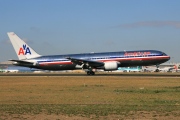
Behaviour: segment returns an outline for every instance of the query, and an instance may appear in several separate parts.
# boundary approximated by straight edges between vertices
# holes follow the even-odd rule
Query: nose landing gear
[[[156,68],[155,72],[160,72],[159,67],[159,65],[156,65],[157,69]]]

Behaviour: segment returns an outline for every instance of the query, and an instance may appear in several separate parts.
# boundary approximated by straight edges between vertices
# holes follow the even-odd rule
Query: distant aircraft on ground
[[[178,64],[173,65],[175,66],[171,65],[167,66],[168,65],[162,66],[144,66],[142,67],[142,71],[147,72],[180,72],[180,69],[178,68],[180,68]]]
[[[170,72],[168,71],[172,68],[174,69],[174,67],[164,67],[162,68],[163,67],[160,68],[156,66],[144,66],[142,67],[144,72]]]
[[[0,73],[2,72],[6,72],[5,71],[4,69],[0,69]]]
[[[157,65],[158,65],[167,61],[171,58],[163,52],[155,50],[144,50],[130,51],[110,52],[92,53],[74,54],[54,55],[45,56],[37,54],[35,51],[22,40],[13,32],[7,32],[8,35],[12,44],[19,59],[20,60],[12,60],[14,65],[27,67],[40,69],[49,70],[69,70],[82,69],[87,71],[87,75],[93,75],[95,74],[94,70],[97,69],[103,69],[106,71],[110,71],[117,70],[119,66],[120,67],[140,66]]]
[[[170,68],[169,71],[172,72],[180,72],[180,66],[177,64],[175,64],[174,67]]]
[[[19,72],[19,70],[4,70],[5,73],[15,73]]]

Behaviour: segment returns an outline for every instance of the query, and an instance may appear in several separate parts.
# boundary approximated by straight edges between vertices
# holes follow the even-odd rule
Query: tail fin
[[[8,37],[9,37],[12,44],[17,55],[19,59],[20,60],[33,58],[41,56],[35,52],[32,48],[27,45],[27,43],[26,43],[21,39],[13,32],[8,32],[7,35],[8,33]]]

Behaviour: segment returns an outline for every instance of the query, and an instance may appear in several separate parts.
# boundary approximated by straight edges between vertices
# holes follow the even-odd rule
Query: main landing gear
[[[92,68],[87,62],[86,64],[84,64],[82,65],[82,69],[86,69],[85,70],[87,73],[87,75],[95,75],[95,73]]]
[[[95,72],[91,71],[87,71],[87,75],[95,75]]]

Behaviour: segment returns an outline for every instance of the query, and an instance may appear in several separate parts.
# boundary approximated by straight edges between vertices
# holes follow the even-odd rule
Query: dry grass
[[[53,114],[60,115],[58,114],[70,115],[79,115],[88,117],[94,115],[99,118],[99,116],[119,115],[123,115],[127,116],[131,114],[135,115],[139,111],[151,111],[152,117],[157,118],[157,115],[168,116],[173,116],[176,118],[180,117],[179,110],[180,112],[180,78],[156,78],[146,77],[148,78],[140,77],[130,77],[108,76],[90,76],[64,77],[0,77],[0,112],[2,115],[13,114],[42,114]],[[153,111],[156,114],[152,114]]]

